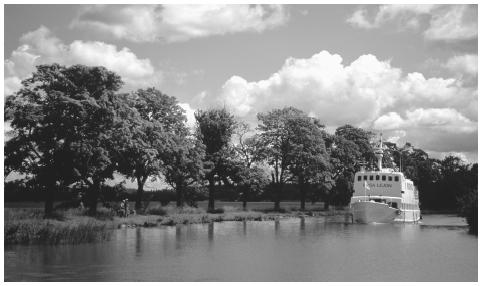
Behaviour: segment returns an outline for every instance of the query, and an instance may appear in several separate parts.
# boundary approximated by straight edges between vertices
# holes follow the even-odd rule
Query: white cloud
[[[475,5],[470,6],[466,5],[455,5],[441,13],[434,14],[430,22],[430,27],[424,32],[425,38],[432,40],[445,40],[449,41],[454,40],[460,40],[477,38],[477,6]]]
[[[367,10],[363,8],[355,11],[347,20],[347,22],[359,28],[369,29],[378,28],[387,23],[398,19],[401,21],[403,26],[411,28],[417,28],[420,24],[417,16],[430,13],[436,6],[434,5],[422,5],[400,4],[394,4],[392,5],[380,5],[377,12],[371,20]]]
[[[362,9],[358,10],[356,10],[347,20],[347,22],[359,28],[369,29],[376,28],[378,25],[376,23],[372,23],[368,20],[367,11],[368,10]]]
[[[355,11],[346,21],[353,26],[364,29],[373,29],[383,27],[391,23],[395,23],[399,30],[410,29],[420,29],[423,25],[425,29],[423,33],[424,37],[429,40],[441,40],[445,41],[464,40],[477,38],[477,5],[419,5],[405,4],[401,5],[395,4],[390,5],[380,5],[374,15],[370,17],[368,9],[362,8]]]
[[[403,119],[395,112],[390,112],[380,117],[374,121],[373,126],[374,129],[384,130],[420,128],[429,128],[433,130],[437,130],[447,132],[454,134],[463,133],[472,133],[477,131],[477,123],[470,120],[454,109],[450,108],[430,108],[428,109],[418,108],[414,110],[407,110],[405,113],[405,119]]]
[[[401,70],[391,65],[389,61],[381,61],[372,55],[363,55],[349,64],[343,64],[342,56],[323,51],[308,58],[301,59],[291,58],[287,59],[282,67],[266,79],[251,82],[239,76],[233,76],[224,83],[219,94],[202,93],[202,102],[207,105],[225,106],[237,116],[251,123],[256,122],[256,113],[287,106],[293,106],[317,117],[329,127],[351,124],[365,128],[371,128],[389,131],[388,137],[396,141],[406,140],[417,146],[431,150],[448,151],[477,150],[477,117],[473,117],[474,109],[477,114],[477,88],[462,87],[459,80],[454,78],[426,78],[422,73],[409,73],[405,75]]]
[[[285,23],[288,19],[287,11],[280,5],[244,5],[96,5],[85,8],[72,22],[70,27],[82,28],[113,35],[117,38],[138,42],[146,42],[165,41],[170,42],[185,41],[190,39],[248,31],[259,32],[279,26]]]
[[[64,65],[81,64],[96,66],[103,66],[115,72],[120,75],[126,84],[126,87],[142,87],[155,84],[162,80],[162,73],[156,72],[149,59],[140,59],[130,50],[126,47],[119,49],[115,46],[101,42],[81,41],[75,41],[69,44],[64,43],[53,35],[47,28],[42,26],[38,29],[22,36],[20,40],[21,44],[16,50],[14,50],[9,58],[5,60],[5,84],[4,91],[7,95],[17,90],[20,86],[20,81],[28,76],[35,70],[35,66],[40,64],[57,63]]]
[[[454,56],[449,59],[445,65],[446,68],[456,74],[474,76],[476,76],[478,71],[478,56],[475,54],[469,54],[463,55]]]
[[[374,129],[383,130],[397,129],[401,128],[404,124],[404,121],[397,112],[390,112],[388,113],[383,115],[374,121],[373,126]]]

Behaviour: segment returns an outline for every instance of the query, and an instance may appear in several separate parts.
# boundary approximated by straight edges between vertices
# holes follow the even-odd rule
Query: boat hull
[[[400,211],[384,203],[380,203],[371,201],[361,201],[359,202],[355,202],[351,204],[351,210],[353,217],[353,221],[359,223],[386,223],[393,222],[397,217]]]

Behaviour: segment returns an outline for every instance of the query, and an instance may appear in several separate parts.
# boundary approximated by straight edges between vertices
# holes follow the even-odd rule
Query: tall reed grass
[[[4,240],[5,244],[21,244],[34,243],[51,244],[70,243],[74,244],[79,243],[107,240],[110,236],[113,222],[109,221],[104,221],[97,218],[83,216],[83,211],[75,209],[54,213],[53,218],[43,219],[44,214],[42,210],[32,209],[5,209],[5,215]]]

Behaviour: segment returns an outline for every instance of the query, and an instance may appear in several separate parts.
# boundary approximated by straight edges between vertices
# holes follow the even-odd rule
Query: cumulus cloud
[[[454,56],[449,59],[445,65],[446,68],[456,74],[463,75],[476,76],[478,71],[478,56],[475,54],[469,54],[465,55],[460,55]]]
[[[409,142],[427,150],[450,151],[458,151],[477,150],[477,88],[464,87],[456,78],[426,78],[422,73],[411,73],[405,74],[398,68],[392,66],[390,62],[377,59],[374,55],[363,55],[350,63],[344,64],[341,56],[323,51],[308,58],[288,58],[280,69],[267,78],[259,81],[249,81],[239,76],[233,76],[226,81],[218,94],[203,93],[198,96],[200,101],[207,105],[218,105],[227,107],[237,116],[251,123],[256,123],[256,113],[286,106],[293,106],[317,117],[329,127],[336,127],[347,123],[369,129],[384,130],[392,140],[400,142]],[[462,138],[466,142],[460,143],[458,138]]]
[[[425,38],[432,40],[461,40],[477,38],[478,29],[477,24],[477,5],[455,5],[441,13],[435,13],[431,19],[429,28],[424,32]]]
[[[5,84],[4,91],[6,95],[13,93],[20,87],[21,80],[27,77],[35,70],[35,66],[40,64],[57,63],[64,65],[81,64],[96,66],[101,65],[119,74],[125,82],[127,87],[141,87],[155,84],[162,80],[162,74],[154,69],[149,59],[140,59],[130,50],[126,47],[119,49],[116,46],[97,41],[93,42],[89,41],[74,41],[70,44],[66,44],[52,34],[48,28],[42,26],[37,30],[24,34],[20,39],[21,44],[17,49],[13,51],[9,58],[5,60],[4,66],[5,72]]]
[[[80,28],[112,35],[117,38],[138,42],[153,42],[160,41],[175,42],[215,35],[221,35],[247,31],[254,32],[261,32],[284,24],[288,19],[287,11],[280,5],[244,5],[100,5],[90,6],[82,10],[72,22],[70,27]]]
[[[383,5],[379,6],[378,10],[373,19],[370,19],[367,9],[360,9],[355,11],[346,21],[356,27],[367,29],[379,28],[384,24],[391,21],[397,20],[403,21],[403,26],[407,27],[416,28],[420,25],[418,16],[429,13],[436,6],[432,5],[419,5],[400,4],[396,5]]]
[[[354,27],[365,29],[371,29],[380,28],[388,24],[395,23],[400,30],[407,29],[420,29],[423,25],[424,29],[423,36],[429,40],[440,40],[445,41],[464,40],[477,38],[477,5],[420,5],[404,4],[402,5],[380,5],[375,14],[370,16],[369,11],[365,8],[361,8],[355,11],[346,21]]]

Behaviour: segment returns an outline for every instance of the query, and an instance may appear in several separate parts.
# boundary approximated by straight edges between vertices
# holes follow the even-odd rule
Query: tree
[[[113,171],[109,154],[109,140],[115,121],[115,93],[123,85],[120,77],[102,67],[89,67],[78,65],[67,67],[54,64],[38,66],[32,76],[22,81],[22,88],[6,101],[5,111],[6,119],[14,130],[13,138],[6,142],[6,162],[11,170],[32,175],[45,191],[45,215],[49,215],[53,212],[54,189],[81,179],[90,185],[89,195],[91,209],[95,212],[94,200],[99,191],[100,185]]]
[[[122,142],[118,151],[118,170],[123,174],[130,178],[135,179],[138,185],[135,206],[136,210],[140,211],[144,189],[144,185],[149,178],[157,175],[162,169],[161,158],[163,154],[171,152],[170,148],[173,142],[170,142],[174,136],[181,137],[186,136],[188,131],[184,124],[186,120],[183,109],[178,104],[177,100],[173,97],[168,96],[159,91],[154,88],[140,89],[130,95],[124,95],[124,99],[131,110],[135,110],[136,112],[131,112],[125,116],[123,132],[118,133],[118,141]]]
[[[325,208],[328,208],[330,203],[341,203],[347,197],[351,197],[353,190],[351,181],[361,162],[369,162],[375,159],[372,147],[370,143],[371,133],[359,128],[354,127],[350,125],[345,125],[336,129],[334,136],[326,135],[325,140],[328,152],[330,157],[331,173],[330,183],[326,189],[325,200]]]
[[[260,139],[258,134],[254,134],[251,136],[247,135],[252,131],[247,123],[242,122],[238,122],[236,126],[235,131],[236,142],[233,147],[238,156],[242,160],[245,167],[249,168],[255,163],[261,161],[261,145],[262,143]]]
[[[161,158],[164,166],[161,170],[167,183],[175,189],[177,198],[176,201],[177,207],[183,207],[186,199],[187,188],[201,181],[204,174],[204,164],[203,160],[205,155],[204,150],[204,146],[198,140],[185,136],[175,135],[170,142],[170,146],[166,151],[161,153]]]
[[[269,183],[269,179],[265,171],[261,168],[257,166],[248,167],[242,164],[241,163],[233,176],[233,180],[234,180],[239,191],[243,206],[243,210],[247,210],[247,202],[250,198],[253,195],[261,192],[264,187]]]
[[[260,155],[261,145],[260,139],[258,135],[247,136],[251,131],[248,124],[239,121],[235,130],[236,143],[233,147],[235,157],[232,161],[232,172],[231,176],[236,185],[238,191],[243,204],[243,210],[247,210],[247,202],[250,198],[253,195],[261,192],[264,187],[269,183],[269,179],[265,171],[260,167],[256,165],[261,159]]]
[[[352,142],[357,146],[357,151],[361,154],[356,158],[359,160],[363,160],[369,162],[375,160],[374,152],[370,140],[374,134],[361,128],[354,127],[350,125],[343,125],[345,126],[338,127],[335,132],[335,136],[341,137]]]
[[[272,167],[271,176],[271,184],[270,189],[274,191],[274,209],[279,211],[281,198],[285,183],[288,181],[290,160],[292,159],[291,153],[293,148],[291,140],[292,138],[288,126],[291,119],[299,117],[303,115],[302,111],[292,107],[287,107],[282,109],[274,109],[266,113],[258,113],[257,117],[259,121],[257,128],[260,132],[259,138],[261,147],[260,152],[260,158],[266,161]]]
[[[293,176],[292,180],[298,183],[300,191],[300,209],[304,212],[308,185],[311,185],[325,182],[326,171],[330,168],[329,163],[329,158],[325,148],[324,135],[323,130],[324,126],[319,123],[318,120],[308,117],[306,114],[302,113],[287,119],[286,126],[288,129],[288,134],[291,147],[288,153],[289,167],[290,172]]]
[[[205,179],[209,182],[208,193],[208,210],[210,211],[214,210],[214,190],[216,180],[220,182],[225,177],[224,173],[226,164],[225,160],[229,151],[228,149],[228,145],[231,139],[236,123],[233,116],[224,108],[222,109],[212,109],[205,111],[200,110],[195,113],[195,117],[197,122],[197,134],[199,139],[206,147],[205,151],[206,153],[205,161],[207,161],[210,166],[210,170],[205,172]]]

